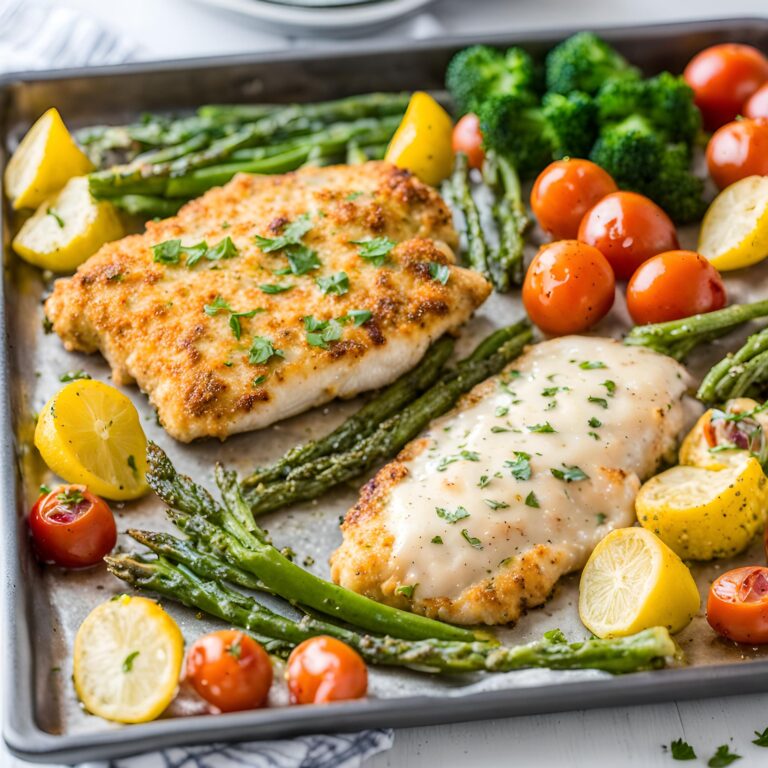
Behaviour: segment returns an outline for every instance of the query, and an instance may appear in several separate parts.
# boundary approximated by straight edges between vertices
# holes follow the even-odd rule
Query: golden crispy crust
[[[102,353],[111,365],[116,383],[136,383],[149,394],[168,433],[184,442],[204,435],[221,437],[260,427],[339,396],[346,396],[387,383],[417,362],[431,340],[463,323],[491,291],[487,281],[475,273],[453,265],[456,237],[449,210],[436,191],[389,164],[374,162],[362,165],[303,170],[281,176],[241,176],[185,206],[176,217],[147,225],[146,232],[106,245],[70,278],[58,280],[44,310],[68,350]],[[254,236],[276,237],[288,223],[309,212],[313,225],[302,241],[316,251],[323,266],[303,276],[275,276],[288,262],[281,253],[264,253],[255,245]],[[174,238],[189,246],[204,240],[211,246],[230,236],[240,255],[213,263],[204,259],[192,268],[154,263],[152,246]],[[324,348],[308,345],[302,318],[311,315],[321,321],[345,316],[352,309],[368,309],[373,315],[361,328],[347,322],[341,339]],[[384,266],[376,267],[362,259],[351,241],[387,236],[398,243]],[[203,309],[221,296],[235,312],[259,311],[254,317],[241,319],[242,337],[235,340],[228,323],[228,311],[209,316]],[[250,365],[248,351],[253,336],[267,337],[286,357]],[[323,295],[314,278],[343,271],[349,276],[349,291],[343,295]],[[450,279],[444,284],[430,276],[430,262],[450,265]],[[258,286],[267,283],[289,283],[294,287],[286,293],[266,294]]]

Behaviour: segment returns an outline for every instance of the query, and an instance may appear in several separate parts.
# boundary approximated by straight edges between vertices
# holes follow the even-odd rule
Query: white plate
[[[301,7],[260,0],[196,0],[207,6],[248,16],[277,31],[292,34],[309,35],[318,33],[328,37],[347,36],[380,29],[384,25],[395,23],[430,5],[435,0],[383,0],[356,5],[325,7]]]

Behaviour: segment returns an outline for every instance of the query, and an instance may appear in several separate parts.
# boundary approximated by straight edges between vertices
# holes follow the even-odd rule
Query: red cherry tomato
[[[361,698],[365,696],[367,691],[367,668],[363,660],[356,651],[344,643],[329,636],[320,636],[304,641],[293,650],[287,662],[287,680],[291,704],[308,704]]]
[[[767,82],[755,92],[745,104],[742,110],[743,117],[750,118],[768,118],[768,82]]]
[[[40,560],[68,568],[81,568],[96,565],[116,545],[117,533],[113,515],[107,504],[100,498],[91,493],[83,485],[63,485],[39,497],[30,512],[29,523],[35,551]]]
[[[717,186],[722,189],[745,177],[753,175],[768,175],[768,118],[740,119],[727,124],[714,133],[707,147],[706,155],[709,172]]]
[[[558,335],[582,332],[592,326],[605,316],[613,305],[615,294],[615,281],[613,272],[608,262],[599,250],[587,244],[573,240],[562,240],[543,246],[530,264],[524,281],[522,298],[526,310],[532,321],[547,334]]]
[[[480,127],[480,122],[478,116],[472,113],[468,113],[457,122],[453,130],[452,143],[454,152],[466,154],[470,168],[481,169],[484,159],[483,138]]]
[[[736,642],[750,644],[759,644],[768,643],[768,568],[760,566],[747,566],[728,571],[717,578],[711,585],[707,603],[707,620],[711,627],[720,635]]]
[[[542,171],[534,183],[530,200],[532,209],[541,228],[550,234],[553,239],[576,239],[582,217],[593,205],[608,194],[618,191],[618,187],[611,176],[599,166],[589,160],[575,159],[567,159],[554,162]]]
[[[714,130],[735,118],[741,111],[744,104],[768,78],[768,59],[757,49],[751,46],[732,43],[713,46],[702,51],[691,60],[684,71],[684,78],[694,90],[696,104],[702,112],[705,127],[709,130]]]
[[[676,250],[656,255],[642,264],[636,271],[628,283],[626,296],[629,313],[636,324],[656,323],[679,319],[720,309],[726,305],[726,293],[723,281],[717,269],[705,258],[693,251]]]
[[[642,262],[659,253],[679,248],[675,226],[665,212],[649,198],[630,192],[616,192],[603,198],[586,213],[579,226],[578,239],[595,247],[602,252],[612,267],[617,279],[628,279]]]
[[[186,677],[200,696],[223,712],[231,712],[259,708],[266,703],[273,678],[273,671],[269,657],[264,648],[248,635],[238,630],[221,630],[199,637],[189,649],[186,662]]]

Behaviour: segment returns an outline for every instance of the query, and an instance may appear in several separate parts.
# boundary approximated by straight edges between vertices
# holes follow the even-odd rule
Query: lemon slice
[[[73,682],[78,696],[88,711],[109,720],[125,723],[146,722],[159,716],[171,702],[177,689],[184,648],[183,638],[177,624],[157,603],[146,598],[123,595],[98,606],[88,615],[79,628],[74,641]]]
[[[579,599],[579,614],[584,625],[598,637],[615,637],[629,635],[654,626],[665,626],[672,633],[682,630],[698,611],[700,603],[699,593],[690,571],[675,553],[653,534],[641,528],[626,528],[612,531],[595,548],[581,576]]]
[[[56,272],[69,272],[75,269],[104,244],[121,237],[124,232],[119,218],[111,203],[94,201],[89,193],[87,177],[76,177],[69,180],[62,190],[42,203],[35,213],[25,221],[13,242],[13,248],[20,257],[37,266]]]
[[[14,209],[25,208],[36,208],[48,197],[62,188],[71,177],[83,175],[95,169],[93,164],[74,142],[57,110],[53,108],[45,112],[28,131],[11,158],[5,171],[4,182],[6,193],[11,200]]]
[[[113,387],[95,380],[77,380],[67,385],[48,401],[40,414],[35,432],[35,444],[49,468],[70,483],[86,485],[93,493],[115,500],[135,499],[146,492],[146,438],[140,424],[138,413],[129,399]]]
[[[681,557],[698,560],[732,556],[745,548],[764,525],[766,506],[766,478],[759,462],[754,458],[745,455],[740,462],[719,470],[711,470],[690,466],[678,466],[657,475],[643,485],[636,498],[636,512],[640,524],[657,535]]]
[[[751,176],[740,180],[723,190],[715,199],[705,214],[700,232],[698,251],[704,256],[719,270],[724,271],[738,269],[755,264],[768,256],[768,176]]]

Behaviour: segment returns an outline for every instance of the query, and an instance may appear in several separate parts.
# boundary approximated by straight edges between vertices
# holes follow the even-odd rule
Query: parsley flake
[[[501,501],[497,501],[492,499],[484,499],[483,501],[493,510],[505,509],[509,508],[509,504],[505,502]]]
[[[442,519],[446,520],[448,523],[453,524],[460,520],[461,520],[470,516],[468,511],[462,506],[458,506],[455,510],[451,510],[441,507],[435,507],[436,514]]]
[[[207,242],[201,241],[200,243],[190,246],[181,246],[179,251],[186,256],[185,265],[188,268],[193,266],[204,257],[208,255],[209,251]]]
[[[327,295],[331,294],[342,295],[346,294],[349,290],[349,280],[348,276],[343,270],[332,275],[324,277],[318,277],[314,280],[323,294]]]
[[[92,377],[88,373],[81,369],[69,371],[60,375],[58,380],[63,383],[70,382],[75,380],[84,379],[91,379]]]
[[[429,262],[429,269],[430,277],[444,285],[446,285],[450,277],[450,269],[448,265],[440,264],[436,262]]]
[[[358,246],[358,255],[366,261],[376,267],[381,267],[386,261],[389,254],[395,246],[396,242],[386,237],[378,237],[365,240],[348,241],[352,244]]]
[[[257,388],[267,380],[268,376],[264,374],[257,376],[252,380],[252,387]]]
[[[555,433],[556,431],[549,422],[543,422],[545,423],[532,425],[527,427],[528,431],[532,433]]]
[[[524,452],[514,451],[515,461],[507,460],[504,465],[509,468],[513,477],[518,480],[525,481],[530,479],[532,472],[530,462],[531,455]]]
[[[496,408],[495,412],[495,416],[498,417],[503,417],[507,416],[509,412],[509,408],[504,406],[500,406]]]
[[[418,584],[412,585],[399,585],[395,590],[395,594],[402,595],[409,599],[412,598],[414,591]]]
[[[540,508],[540,504],[534,492],[532,490],[526,497],[524,503],[528,506],[534,508]]]
[[[588,370],[603,369],[607,368],[606,364],[601,361],[584,361],[579,364],[579,368],[583,370]]]
[[[267,363],[273,356],[284,357],[284,353],[280,350],[275,348],[271,340],[262,336],[254,336],[249,352],[249,363],[252,365]]]
[[[693,748],[686,742],[682,739],[678,739],[671,742],[670,749],[672,758],[676,760],[693,760],[697,758]]]
[[[563,469],[553,468],[550,469],[552,475],[558,479],[568,483],[589,479],[588,475],[576,465],[570,466],[563,464]]]
[[[443,544],[443,540],[441,536],[437,535],[431,539],[431,543],[436,544],[442,545]]]
[[[595,417],[591,417],[588,421],[588,425],[593,428],[598,428],[602,426],[602,422],[598,419]]]
[[[606,409],[608,408],[608,404],[607,399],[599,397],[589,396],[587,401],[598,406],[602,408]]]
[[[173,264],[178,264],[180,260],[181,248],[181,239],[172,239],[152,246],[153,258],[154,262],[168,265]]]
[[[337,341],[342,337],[343,329],[339,321],[334,319],[322,321],[317,320],[312,316],[307,316],[303,318],[306,340],[309,345],[328,350],[330,342]]]
[[[140,651],[133,651],[127,655],[122,664],[122,671],[125,673],[131,672],[133,668],[133,663],[136,658],[140,655]]]
[[[138,477],[138,470],[135,458],[132,454],[127,457],[127,463],[128,467],[132,470],[133,477]]]
[[[286,284],[261,284],[259,287],[262,292],[266,294],[277,294],[286,292],[291,290],[294,286]]]
[[[370,310],[360,309],[351,310],[347,313],[347,317],[352,321],[356,328],[363,325],[371,319],[372,313]]]
[[[257,235],[255,238],[256,243],[263,252],[268,253],[284,250],[292,246],[301,245],[301,238],[311,230],[312,226],[311,220],[309,214],[305,213],[300,216],[293,222],[289,222],[283,226],[281,235],[274,238],[269,238]]]
[[[55,220],[59,227],[63,229],[65,226],[65,222],[55,209],[49,206],[46,210],[46,214],[51,217]]]
[[[481,475],[477,484],[477,487],[481,488],[485,488],[490,482],[490,478],[486,475]]]
[[[83,493],[78,488],[71,488],[57,494],[56,499],[61,504],[68,507],[78,505],[84,501]]]
[[[706,764],[711,768],[724,768],[742,757],[735,753],[731,753],[727,744],[718,746],[715,753]]]
[[[484,549],[480,539],[479,539],[470,535],[467,529],[462,529],[461,534],[464,539],[474,548],[480,550]]]
[[[612,397],[615,395],[616,387],[617,386],[615,382],[611,380],[605,380],[601,385],[605,387],[607,392],[608,397]]]
[[[461,460],[476,462],[480,461],[480,455],[476,452],[467,450],[463,450],[456,454],[450,455],[442,458],[437,467],[437,471],[440,472],[444,471],[451,464]]]
[[[751,742],[754,744],[761,747],[768,747],[768,727],[762,733],[757,731],[754,732],[757,738]]]

